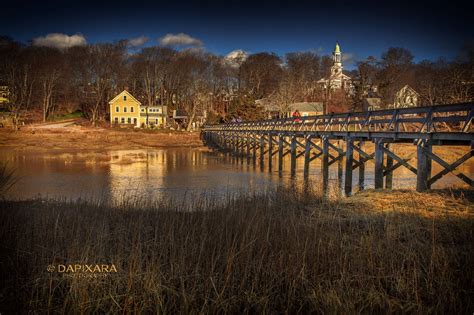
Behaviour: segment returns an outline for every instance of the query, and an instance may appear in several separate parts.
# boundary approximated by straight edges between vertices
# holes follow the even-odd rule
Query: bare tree
[[[2,81],[8,86],[8,107],[11,117],[13,127],[16,131],[19,126],[22,115],[30,106],[33,89],[33,85],[35,81],[33,73],[35,58],[34,54],[31,53],[31,49],[27,49],[23,47],[18,43],[7,37],[0,37],[0,81]]]
[[[122,43],[117,44],[97,44],[89,46],[79,52],[81,56],[81,63],[77,65],[77,70],[81,81],[82,89],[89,97],[85,98],[83,106],[93,124],[97,125],[98,121],[104,118],[108,110],[107,102],[111,97],[115,93],[122,87],[118,86],[118,80],[125,67],[125,50],[126,46]]]
[[[42,114],[43,122],[45,122],[53,109],[54,104],[53,101],[53,95],[56,91],[57,86],[63,69],[63,55],[61,51],[51,48],[42,47],[36,49],[36,53],[39,59],[37,68],[38,76],[38,82],[41,86],[42,98]]]

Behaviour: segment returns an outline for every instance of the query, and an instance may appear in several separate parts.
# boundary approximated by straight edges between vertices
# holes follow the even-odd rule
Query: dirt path
[[[70,120],[66,120],[55,122],[50,123],[34,124],[28,126],[24,129],[32,130],[41,129],[56,129],[70,127],[74,126],[81,120],[79,119],[68,119]]]

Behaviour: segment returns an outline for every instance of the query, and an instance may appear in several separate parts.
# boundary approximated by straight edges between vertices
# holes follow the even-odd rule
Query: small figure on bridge
[[[299,111],[300,110],[295,110],[292,115],[292,116],[295,120],[295,122],[301,122],[301,118],[300,120],[301,115]]]

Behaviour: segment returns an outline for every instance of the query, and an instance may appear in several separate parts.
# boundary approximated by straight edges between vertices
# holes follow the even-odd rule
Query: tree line
[[[265,99],[283,109],[293,102],[323,102],[327,111],[361,110],[362,102],[371,88],[376,86],[378,95],[386,105],[392,102],[395,93],[402,85],[409,84],[420,94],[420,105],[444,104],[472,101],[474,88],[474,52],[469,48],[454,60],[423,61],[415,63],[411,52],[403,48],[389,48],[377,60],[374,56],[358,62],[354,70],[346,73],[353,78],[354,88],[350,91],[328,91],[317,81],[329,76],[333,57],[312,52],[294,52],[281,56],[266,51],[249,55],[242,53],[231,59],[198,49],[177,50],[169,47],[154,46],[132,51],[126,39],[112,43],[100,43],[61,49],[23,44],[3,35],[0,39],[0,85],[9,86],[8,107],[15,124],[20,121],[22,113],[32,109],[41,110],[43,122],[56,112],[79,109],[95,124],[108,118],[108,101],[123,89],[127,89],[145,105],[166,105],[169,110],[180,109],[187,111],[190,125],[196,116],[206,111],[210,122],[237,116],[246,119],[257,119],[265,117],[263,109],[256,105],[255,100]]]

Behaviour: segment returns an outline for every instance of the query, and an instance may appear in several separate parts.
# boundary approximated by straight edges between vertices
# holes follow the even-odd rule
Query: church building
[[[337,42],[335,48],[333,52],[333,64],[331,68],[330,76],[327,78],[323,78],[317,82],[322,85],[325,89],[329,88],[332,90],[343,89],[347,92],[351,92],[353,88],[352,78],[343,73],[342,56],[341,50],[339,45]]]

